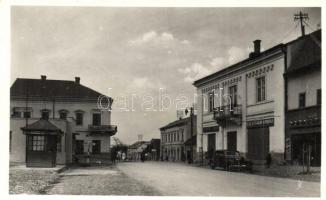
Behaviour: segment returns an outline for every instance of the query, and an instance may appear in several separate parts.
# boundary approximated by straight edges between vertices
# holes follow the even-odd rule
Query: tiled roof
[[[41,119],[33,123],[21,128],[23,131],[27,131],[31,132],[35,131],[48,132],[61,132],[63,131],[56,126],[47,120],[43,119]]]
[[[180,119],[172,122],[168,124],[167,125],[160,128],[160,130],[164,130],[168,128],[179,126],[183,125],[189,122],[190,124],[190,117],[185,118],[181,119]],[[193,120],[195,123],[196,119],[196,115],[193,116]]]
[[[94,90],[73,81],[61,80],[52,80],[30,79],[24,79],[18,78],[10,88],[10,93],[11,97],[18,97],[27,96],[31,97],[51,98],[55,98],[59,99],[62,98],[85,99],[96,99],[102,94]]]
[[[287,74],[308,68],[310,69],[316,67],[320,67],[321,65],[321,30],[319,30],[299,38],[298,39],[293,41],[288,44],[288,65]]]

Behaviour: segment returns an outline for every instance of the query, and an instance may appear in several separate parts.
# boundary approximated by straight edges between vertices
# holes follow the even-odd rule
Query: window
[[[76,114],[76,125],[83,125],[83,113],[79,112],[77,113]]]
[[[256,81],[256,98],[257,102],[260,102],[265,100],[266,99],[265,86],[265,77],[259,77],[261,78],[257,78]]]
[[[60,136],[57,140],[57,148],[56,146],[57,152],[61,152],[62,145],[61,144],[61,139]]]
[[[29,151],[44,151],[46,150],[45,146],[46,148],[46,137],[44,136],[30,136],[32,135],[28,136],[28,142],[27,147]]]
[[[27,112],[29,111],[25,112],[24,113],[24,118],[31,118],[31,112]]]
[[[43,110],[41,111],[42,119],[48,120],[49,118],[49,110]]]
[[[299,96],[299,108],[302,108],[306,106],[306,93],[304,92],[305,93],[300,93]]]
[[[210,92],[212,93],[209,93],[209,112],[213,112],[214,108],[214,92]]]
[[[178,142],[180,138],[179,133],[178,131],[177,133],[177,140]]]
[[[9,148],[9,152],[11,152],[12,148],[12,131],[10,131],[10,139]]]
[[[60,119],[65,120],[67,119],[67,112],[60,112],[59,115]]]
[[[15,111],[13,111],[12,117],[15,118],[21,118],[21,112]]]
[[[98,126],[101,125],[101,114],[99,113],[94,113],[93,116],[93,124],[94,126]]]
[[[84,141],[82,140],[76,140],[75,153],[78,154],[83,154],[84,152]]]
[[[229,87],[229,95],[231,100],[230,104],[231,102],[232,107],[236,105],[237,105],[237,85],[236,85]]]
[[[93,154],[97,154],[101,153],[101,140],[93,140],[92,143],[92,152]]]
[[[318,89],[317,92],[317,105],[321,105],[322,101],[322,98],[321,89]]]

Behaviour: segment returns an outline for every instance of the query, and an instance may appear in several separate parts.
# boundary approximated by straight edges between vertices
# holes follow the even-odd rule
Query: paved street
[[[45,192],[48,194],[54,194],[77,195],[159,195],[161,194],[152,188],[153,187],[146,186],[135,180],[126,176],[114,167],[86,167],[84,168],[76,168],[70,169],[61,174],[62,177],[58,180],[59,183],[55,184],[52,188]]]
[[[315,197],[320,196],[320,183],[314,182],[308,182],[282,178],[269,177],[243,173],[220,171],[222,170],[213,170],[191,166],[179,163],[155,162],[147,162],[143,163],[137,162],[132,162],[130,163],[119,163],[118,167],[122,172],[146,185],[154,186],[162,195],[189,196],[282,196],[294,196]]]

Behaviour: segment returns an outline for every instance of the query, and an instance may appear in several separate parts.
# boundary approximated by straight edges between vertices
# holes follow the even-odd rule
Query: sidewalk
[[[310,172],[311,170],[311,174],[302,174],[303,170],[303,167],[298,165],[273,165],[272,164],[270,168],[267,168],[263,165],[259,166],[254,166],[254,174],[266,176],[288,178],[305,181],[320,182],[321,167],[311,167]],[[306,172],[306,167],[305,170]]]
[[[9,194],[41,194],[48,187],[49,187],[58,180],[60,176],[59,174],[66,169],[66,166],[60,165],[54,168],[27,168],[25,163],[10,163],[9,174]]]

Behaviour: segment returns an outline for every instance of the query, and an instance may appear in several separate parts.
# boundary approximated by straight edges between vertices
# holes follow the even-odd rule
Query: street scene
[[[143,196],[307,197],[321,197],[322,144],[321,127],[322,120],[321,7],[248,8],[124,7],[73,7],[11,6],[11,33],[12,57],[10,91],[9,170],[9,194]]]

